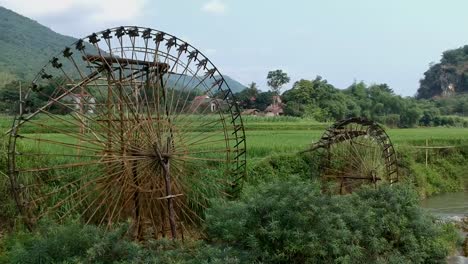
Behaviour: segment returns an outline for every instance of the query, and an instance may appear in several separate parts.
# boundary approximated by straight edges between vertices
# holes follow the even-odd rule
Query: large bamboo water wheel
[[[130,219],[135,238],[169,236],[176,238],[191,230],[203,220],[203,211],[210,197],[236,193],[246,172],[246,148],[244,130],[240,112],[226,81],[209,59],[188,43],[170,34],[148,28],[132,27],[119,27],[92,34],[65,48],[40,70],[21,104],[22,112],[15,120],[10,133],[9,156],[9,173],[14,197],[27,225],[31,227],[41,218],[48,217],[58,221],[77,216],[84,222],[109,227],[116,223]],[[39,100],[47,102],[39,106],[33,103]]]

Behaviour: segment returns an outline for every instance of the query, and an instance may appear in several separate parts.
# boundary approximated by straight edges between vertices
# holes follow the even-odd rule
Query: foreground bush
[[[107,232],[103,229],[74,222],[63,225],[44,223],[33,233],[17,232],[0,241],[0,263],[191,263],[331,263],[442,263],[455,246],[458,236],[453,226],[436,223],[432,217],[420,209],[418,197],[414,190],[402,186],[382,187],[377,190],[363,189],[351,195],[341,196],[330,196],[321,194],[319,185],[308,180],[286,176],[273,183],[260,183],[248,189],[239,201],[215,201],[207,213],[206,226],[208,241],[170,241],[166,240],[150,241],[140,245],[127,239],[126,225]]]
[[[208,212],[207,225],[207,232],[214,241],[226,243],[250,252],[253,258],[264,263],[437,263],[444,262],[446,257],[453,249],[457,236],[454,227],[436,224],[433,218],[420,209],[418,197],[414,191],[401,186],[382,187],[377,190],[365,189],[347,196],[325,196],[320,193],[319,186],[309,181],[292,180],[268,184],[250,190],[240,201],[220,202]]]
[[[23,264],[36,263],[162,263],[182,263],[191,264],[206,263],[233,264],[249,262],[247,258],[248,254],[236,251],[228,247],[221,247],[208,245],[202,241],[171,241],[167,240],[149,241],[144,245],[133,242],[128,239],[126,234],[127,230],[125,225],[115,230],[108,232],[98,227],[73,223],[63,225],[49,224],[43,224],[36,233],[20,232],[6,238],[2,246],[0,243],[0,263],[19,263]]]
[[[64,225],[59,225],[44,223],[33,234],[26,232],[19,232],[6,238],[3,246],[6,251],[5,255],[0,260],[0,262],[9,263],[59,263],[74,262],[80,260],[94,261],[98,260],[103,263],[109,263],[118,260],[129,260],[135,257],[133,254],[138,254],[138,245],[124,240],[125,228],[122,227],[112,232],[107,233],[103,230],[93,226],[84,226],[77,223],[72,223]]]

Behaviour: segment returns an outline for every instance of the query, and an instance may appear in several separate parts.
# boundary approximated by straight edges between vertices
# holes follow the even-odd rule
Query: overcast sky
[[[364,81],[368,83],[387,83],[397,94],[414,95],[418,87],[418,82],[430,63],[439,61],[441,54],[444,50],[456,48],[468,43],[468,0],[291,0],[287,1],[265,0],[55,0],[0,0],[0,5],[33,19],[57,32],[79,38],[110,27],[125,25],[136,25],[165,31],[187,41],[206,53],[223,74],[231,76],[244,84],[256,81],[262,90],[267,90],[265,78],[269,70],[282,69],[290,75],[292,81],[286,88],[299,79],[313,79],[318,74],[339,88],[345,88],[355,81]]]

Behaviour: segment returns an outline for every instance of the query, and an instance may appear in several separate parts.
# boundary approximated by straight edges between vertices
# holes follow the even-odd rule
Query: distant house
[[[207,113],[209,108],[209,112],[215,112],[224,107],[225,107],[226,103],[222,99],[212,98],[211,98],[207,95],[202,95],[200,96],[195,96],[190,106],[189,110],[191,113],[195,113],[200,112]]]
[[[96,101],[94,97],[91,95],[87,93],[79,94],[81,93],[69,93],[69,94],[63,97],[62,100],[64,101],[74,108],[77,111],[81,111],[85,112],[89,114],[93,114],[95,110]]]
[[[247,115],[256,116],[260,115],[262,113],[257,109],[245,109],[241,114],[243,115]]]
[[[273,96],[273,102],[264,110],[265,114],[265,116],[277,116],[285,114],[283,109],[284,105],[281,100],[280,96]]]

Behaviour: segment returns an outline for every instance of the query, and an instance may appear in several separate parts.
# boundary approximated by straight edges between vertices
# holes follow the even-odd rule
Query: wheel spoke
[[[388,170],[391,164],[396,164],[396,159],[394,155],[386,156],[389,148],[394,153],[393,147],[388,136],[382,128],[374,122],[361,118],[351,118],[337,122],[325,132],[321,140],[311,149],[325,148],[325,160],[323,164],[322,178],[328,180],[335,181],[339,187],[339,194],[349,193],[364,184],[371,184],[375,186],[379,183],[384,182],[393,183],[391,173],[395,173]]]
[[[171,226],[173,238],[179,232],[190,231],[203,220],[203,211],[212,195],[227,196],[234,179],[240,180],[246,171],[245,135],[238,108],[226,83],[214,65],[197,49],[176,37],[156,30],[133,27],[118,27],[89,35],[61,51],[38,73],[24,99],[38,98],[42,105],[27,106],[10,131],[9,173],[17,202],[26,219],[34,220],[48,215],[59,221],[78,215],[84,222],[108,226],[132,218],[136,239],[141,239],[145,231],[152,230],[156,236],[166,234]],[[204,96],[201,101],[195,96]]]

